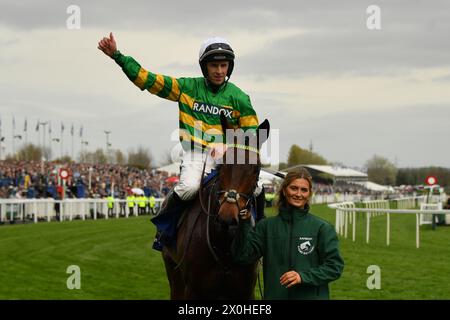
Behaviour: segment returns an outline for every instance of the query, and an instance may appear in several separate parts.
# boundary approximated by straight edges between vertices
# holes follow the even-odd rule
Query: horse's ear
[[[223,134],[224,134],[224,138],[226,138],[226,130],[229,129],[234,129],[234,127],[230,124],[226,118],[226,116],[222,113],[220,114],[220,118]]]
[[[266,119],[258,126],[257,130],[258,144],[258,148],[261,148],[262,144],[268,139],[270,132],[270,124],[268,120]]]
[[[220,119],[223,133],[225,134],[226,130],[228,127],[229,126],[225,116],[222,112],[220,115]]]

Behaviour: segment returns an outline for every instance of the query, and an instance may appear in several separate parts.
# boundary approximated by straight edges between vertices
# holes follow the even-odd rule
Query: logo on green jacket
[[[300,237],[299,240],[304,241],[297,246],[298,250],[301,254],[306,255],[310,254],[314,249],[314,245],[312,245],[311,240],[312,242],[312,238],[308,237]]]
[[[220,114],[224,114],[227,118],[233,119],[232,118],[233,109],[223,108],[225,107],[213,105],[201,102],[194,102],[193,107],[193,111],[194,111],[210,115],[220,116]]]

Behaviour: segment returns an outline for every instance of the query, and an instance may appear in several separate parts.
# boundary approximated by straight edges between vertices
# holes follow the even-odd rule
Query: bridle
[[[251,201],[253,197],[254,192],[257,186],[257,179],[254,185],[249,193],[244,193],[238,192],[234,189],[220,190],[217,193],[219,199],[221,195],[225,195],[224,196],[222,201],[219,200],[219,206],[217,210],[218,212],[221,206],[226,202],[230,203],[234,203],[238,208],[239,216],[245,216],[251,207]],[[209,153],[207,153],[205,161],[203,166],[202,173],[200,181],[200,186],[199,190],[200,202],[203,212],[209,216],[216,216],[216,214],[210,214],[210,205],[211,199],[208,200],[208,209],[205,208],[202,199],[203,183],[203,179],[205,172],[206,164],[208,159]],[[227,144],[227,146],[239,149],[246,150],[254,152],[259,155],[259,150],[253,147],[239,144]],[[243,208],[240,207],[239,202],[240,198],[244,198],[246,202]],[[260,170],[260,166],[258,167],[257,177],[259,177]],[[210,199],[213,194],[210,193]]]
[[[218,213],[210,214],[213,191],[209,193],[208,206],[209,207],[205,208],[203,200],[203,180],[205,172],[206,164],[208,160],[209,153],[207,152],[200,180],[199,197],[202,214],[203,213],[207,215],[207,242],[211,253],[216,261],[219,262],[219,259],[210,241],[210,234],[209,230],[210,220],[211,217],[217,217],[221,207],[225,203],[232,203],[236,204],[238,208],[239,216],[245,216],[251,209],[252,201],[254,192],[257,186],[257,178],[253,187],[249,193],[245,193],[237,192],[235,189],[223,190],[216,191],[219,198],[222,194],[224,195],[223,200],[218,202],[219,206],[215,211]],[[229,144],[226,146],[250,151],[255,152],[259,155],[259,149],[248,146],[237,144]],[[240,198],[244,198],[246,202],[243,208],[240,207],[239,202]],[[211,191],[215,189],[216,180],[212,186]],[[258,166],[257,176],[259,176],[260,166]]]
[[[224,197],[222,201],[219,200],[219,210],[221,209],[220,208],[225,202],[232,203],[236,204],[238,208],[239,216],[245,216],[249,210],[250,209],[252,196],[249,195],[244,193],[240,193],[233,189],[229,189],[228,191],[222,190],[217,192],[220,197],[223,193]],[[243,209],[242,210],[239,204],[239,200],[242,198],[246,199],[246,202]],[[254,190],[256,187],[252,189]]]

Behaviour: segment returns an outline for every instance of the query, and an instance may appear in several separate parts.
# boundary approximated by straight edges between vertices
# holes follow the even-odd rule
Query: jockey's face
[[[228,71],[229,65],[229,61],[224,60],[222,61],[217,61],[207,62],[208,80],[213,84],[219,86],[223,84]]]
[[[289,184],[284,191],[284,194],[288,203],[289,204],[294,207],[300,208],[304,208],[305,205],[308,201],[311,194],[310,186],[308,180],[301,178],[300,179],[296,179]]]

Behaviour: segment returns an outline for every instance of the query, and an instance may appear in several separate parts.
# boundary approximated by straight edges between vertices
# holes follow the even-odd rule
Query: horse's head
[[[226,143],[228,147],[222,159],[219,172],[219,200],[220,206],[218,212],[218,217],[219,221],[227,225],[237,225],[239,219],[239,215],[245,215],[250,208],[254,191],[257,185],[261,164],[259,151],[262,145],[267,139],[269,135],[270,127],[268,120],[266,120],[256,129],[256,134],[248,131],[245,134],[242,129],[238,129],[230,125],[223,115],[221,118],[223,133],[226,138]]]

